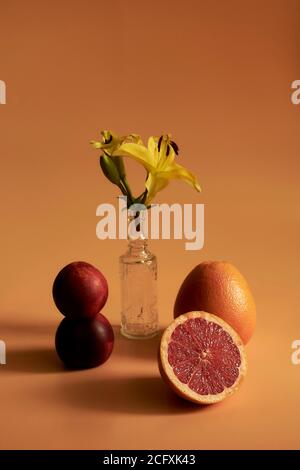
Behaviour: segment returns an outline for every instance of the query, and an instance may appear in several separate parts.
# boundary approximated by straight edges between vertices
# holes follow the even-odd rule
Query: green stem
[[[146,189],[143,194],[142,199],[142,204],[144,204],[145,203],[148,191],[147,189]]]
[[[118,186],[120,189],[123,195],[127,196],[128,198],[128,193],[121,180],[120,183]]]
[[[143,192],[136,198],[135,199],[136,202],[140,202],[143,197],[144,197],[145,193],[147,190],[146,190]]]
[[[133,203],[134,199],[129,185],[127,181],[126,177],[122,178],[121,180],[123,184],[125,189],[126,189],[128,198],[129,198],[130,206]]]

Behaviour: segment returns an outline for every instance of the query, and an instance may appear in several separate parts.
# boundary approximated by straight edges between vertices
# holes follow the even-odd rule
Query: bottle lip
[[[148,240],[144,238],[139,238],[137,239],[128,239],[128,241],[129,247],[135,249],[146,248],[148,244]]]

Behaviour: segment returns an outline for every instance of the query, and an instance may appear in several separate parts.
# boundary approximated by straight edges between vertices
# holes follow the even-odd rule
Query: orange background
[[[299,107],[291,104],[291,82],[300,78],[300,0],[200,1],[77,0],[73,1],[2,0],[0,7],[0,79],[7,83],[7,105],[0,105],[1,203],[0,338],[7,343],[7,365],[0,366],[0,448],[299,448],[299,406],[300,368],[291,364],[291,342],[300,337],[299,292]],[[205,203],[205,248],[199,252],[185,251],[183,241],[152,241],[151,246],[159,260],[159,305],[161,324],[166,325],[171,320],[174,300],[180,284],[189,270],[205,259],[225,259],[235,264],[249,280],[257,303],[258,321],[256,333],[248,348],[249,374],[238,394],[219,405],[207,408],[196,408],[172,397],[160,381],[155,362],[157,340],[136,343],[117,337],[115,353],[103,367],[87,371],[63,373],[53,351],[53,336],[61,317],[52,303],[51,288],[54,277],[62,266],[73,260],[85,260],[99,267],[109,280],[110,296],[103,313],[116,325],[119,321],[118,255],[125,251],[125,241],[99,241],[95,234],[97,205],[103,202],[114,202],[118,192],[100,173],[97,153],[89,147],[89,140],[97,137],[104,127],[120,133],[136,132],[144,136],[170,131],[181,150],[180,161],[198,175],[204,191],[200,195],[181,182],[173,182],[156,201]],[[136,188],[144,177],[137,165],[130,165],[130,179]]]

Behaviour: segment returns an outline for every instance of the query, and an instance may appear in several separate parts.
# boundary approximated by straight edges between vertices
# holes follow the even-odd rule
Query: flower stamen
[[[163,135],[161,136],[160,137],[158,141],[158,151],[160,151],[161,145],[163,139]]]
[[[104,142],[105,144],[109,144],[112,140],[112,135],[109,135],[111,136],[107,139],[108,138],[104,138]]]
[[[174,141],[170,140],[170,145],[173,149],[176,155],[180,154],[179,153],[179,148],[178,146]]]

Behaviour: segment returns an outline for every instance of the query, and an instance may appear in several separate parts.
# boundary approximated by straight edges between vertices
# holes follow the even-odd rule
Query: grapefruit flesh
[[[219,402],[234,392],[238,386],[246,372],[246,361],[243,343],[235,331],[219,317],[205,312],[190,312],[179,317],[167,328],[162,337],[160,349],[160,369],[162,376],[175,392],[188,400],[198,403],[207,404]]]

